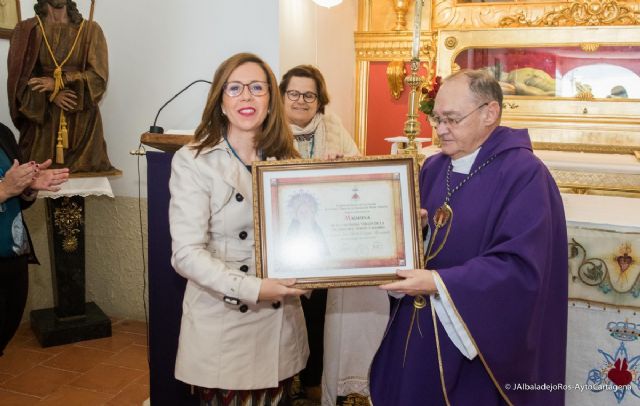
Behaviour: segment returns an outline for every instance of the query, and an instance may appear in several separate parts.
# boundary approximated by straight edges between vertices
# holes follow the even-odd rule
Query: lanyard
[[[241,162],[244,167],[251,173],[251,165],[247,165],[239,156],[235,150],[231,145],[228,140],[226,136],[223,137],[223,138],[233,154],[239,162]],[[259,159],[262,160],[262,154],[259,150],[258,155]]]

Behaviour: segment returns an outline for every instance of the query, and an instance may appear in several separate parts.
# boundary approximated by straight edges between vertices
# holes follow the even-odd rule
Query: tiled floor
[[[33,405],[62,406],[92,406],[105,405],[122,406],[131,405],[140,406],[149,396],[149,374],[148,370],[146,328],[144,322],[124,320],[113,320],[112,327],[113,333],[112,337],[46,348],[41,348],[27,323],[23,324],[0,360],[0,406],[29,406]]]

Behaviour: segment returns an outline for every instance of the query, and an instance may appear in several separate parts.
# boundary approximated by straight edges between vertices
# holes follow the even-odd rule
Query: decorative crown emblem
[[[640,336],[640,326],[627,320],[623,322],[610,322],[607,324],[607,328],[610,332],[610,335],[615,338],[622,341],[633,341],[637,340]]]

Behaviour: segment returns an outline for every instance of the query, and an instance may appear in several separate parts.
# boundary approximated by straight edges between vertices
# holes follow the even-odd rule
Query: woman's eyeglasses
[[[302,93],[296,90],[290,90],[286,91],[287,98],[291,101],[298,101],[301,95],[305,103],[311,103],[315,101],[317,99],[318,95],[315,93],[309,91],[309,92]]]
[[[249,83],[245,84],[237,81],[231,81],[233,82],[228,82],[224,85],[223,89],[226,94],[231,97],[235,97],[239,96],[244,92],[244,88],[248,87],[250,93],[254,96],[263,96],[268,92],[269,86],[267,82],[259,81],[253,81]]]

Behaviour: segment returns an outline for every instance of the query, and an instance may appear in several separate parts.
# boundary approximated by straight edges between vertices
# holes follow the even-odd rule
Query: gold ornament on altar
[[[347,395],[345,400],[342,403],[343,406],[370,406],[371,404],[368,398],[365,396],[354,393]]]
[[[404,89],[404,80],[406,76],[405,63],[401,60],[396,60],[398,61],[393,61],[388,64],[386,72],[387,76],[387,80],[393,97],[397,100],[399,99]]]
[[[545,26],[549,27],[558,26],[585,26],[608,25],[635,25],[640,24],[640,13],[634,10],[627,4],[613,0],[577,0],[559,9],[548,12],[540,18],[535,20],[529,20],[522,10],[514,15],[502,18],[499,22],[499,26],[504,27],[531,26]]]
[[[56,209],[54,215],[54,221],[55,227],[59,230],[58,233],[63,236],[62,248],[66,252],[73,252],[77,250],[79,244],[77,236],[80,232],[80,225],[82,225],[82,208],[78,206],[75,202],[71,202],[68,197],[64,197],[63,203],[61,207]]]
[[[394,9],[396,16],[396,21],[395,26],[392,30],[399,31],[406,30],[406,14],[408,10],[409,6],[409,0],[393,0]]]
[[[580,47],[584,52],[595,52],[599,49],[600,45],[599,43],[582,43],[581,42]]]
[[[454,49],[457,45],[458,42],[456,37],[452,36],[450,36],[446,38],[444,44],[447,49]]]

